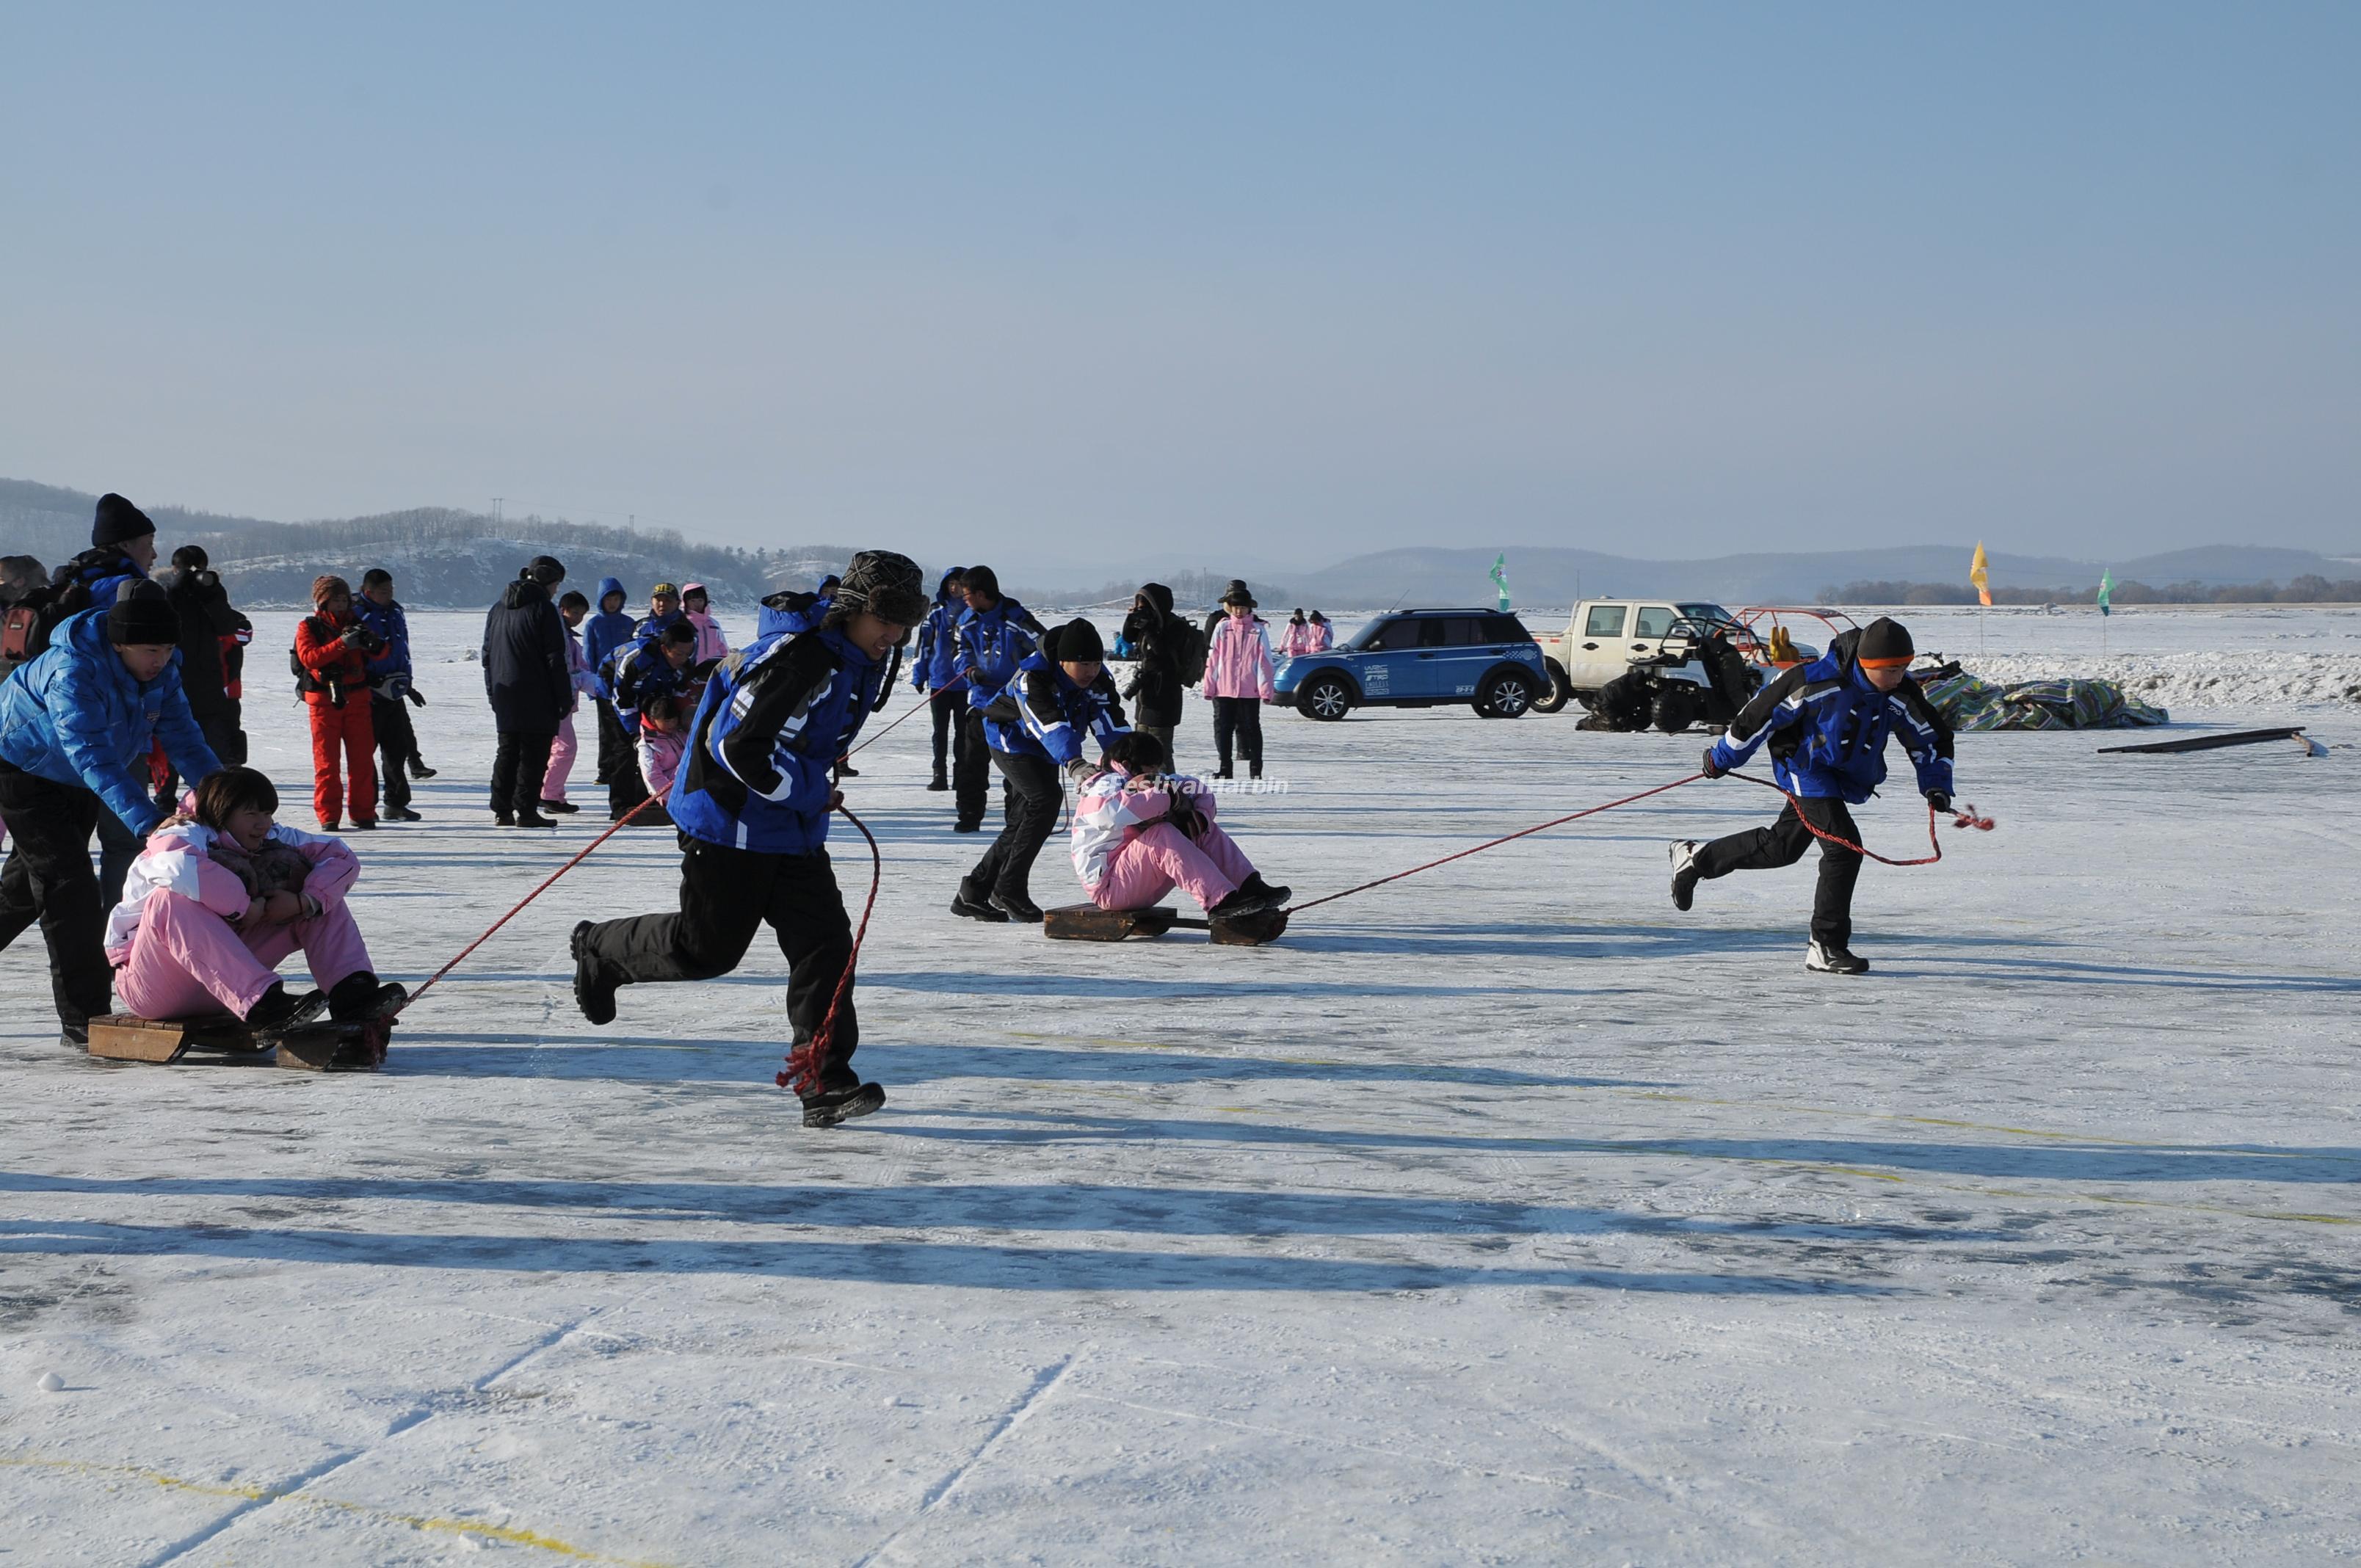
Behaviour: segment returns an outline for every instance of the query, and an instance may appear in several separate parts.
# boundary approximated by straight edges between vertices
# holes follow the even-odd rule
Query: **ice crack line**
[[[931,1488],[921,1501],[917,1516],[857,1561],[851,1568],[867,1568],[947,1498],[971,1474],[986,1462],[1011,1433],[1042,1406],[1092,1347],[1086,1346],[1038,1372],[1021,1398],[1001,1418],[976,1450]]]

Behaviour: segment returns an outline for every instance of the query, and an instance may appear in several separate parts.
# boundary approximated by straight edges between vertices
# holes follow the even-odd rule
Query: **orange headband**
[[[1915,654],[1897,657],[1861,659],[1858,661],[1861,667],[1871,669],[1905,667],[1912,663]]]

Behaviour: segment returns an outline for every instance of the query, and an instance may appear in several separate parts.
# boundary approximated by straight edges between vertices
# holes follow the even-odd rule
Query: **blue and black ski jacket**
[[[1878,692],[1857,663],[1854,652],[1860,634],[1857,630],[1840,633],[1820,658],[1787,670],[1752,699],[1711,749],[1715,765],[1725,770],[1740,767],[1768,740],[1780,785],[1801,797],[1838,797],[1856,806],[1866,801],[1886,776],[1884,748],[1889,735],[1899,736],[1913,762],[1920,793],[1952,793],[1952,731],[1916,682],[1906,676],[1893,693]]]
[[[849,749],[875,704],[884,668],[834,628],[766,636],[724,658],[708,682],[692,724],[686,753],[666,805],[679,830],[706,842],[763,853],[809,854],[825,848],[833,787],[830,769]]]

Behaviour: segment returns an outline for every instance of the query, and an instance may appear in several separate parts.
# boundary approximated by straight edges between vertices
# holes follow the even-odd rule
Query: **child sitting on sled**
[[[665,695],[651,699],[640,712],[638,755],[642,776],[651,794],[662,797],[669,794],[685,751],[686,722],[692,708],[687,697],[680,695]]]
[[[1159,738],[1138,729],[1115,735],[1104,751],[1109,767],[1083,783],[1074,810],[1071,846],[1073,863],[1090,899],[1102,909],[1113,911],[1150,908],[1178,885],[1210,915],[1226,917],[1283,907],[1292,890],[1267,883],[1235,842],[1215,822],[1213,795],[1195,777],[1163,773],[1169,756]]]
[[[407,998],[400,984],[379,984],[345,896],[360,872],[357,860],[341,840],[275,824],[278,793],[265,775],[251,768],[229,767],[212,773],[195,790],[193,809],[168,818],[150,835],[127,876],[124,896],[108,919],[105,944],[116,995],[137,1015],[158,1020],[201,1018],[227,1012],[258,1031],[282,1031],[315,1018],[324,1009],[338,1022],[363,1022],[389,1014]],[[273,970],[297,948],[303,951],[319,990],[292,997]]]

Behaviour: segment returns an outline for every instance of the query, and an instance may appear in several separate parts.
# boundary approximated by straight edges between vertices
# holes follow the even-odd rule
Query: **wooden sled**
[[[1117,942],[1135,936],[1155,938],[1175,928],[1206,930],[1212,944],[1259,947],[1275,939],[1286,930],[1289,914],[1284,910],[1268,911],[1219,920],[1184,916],[1172,907],[1160,905],[1128,911],[1107,911],[1089,903],[1049,909],[1044,913],[1044,935],[1052,939]]]
[[[320,1021],[286,1031],[274,1040],[258,1041],[238,1020],[226,1015],[193,1020],[150,1020],[129,1014],[113,1014],[90,1020],[89,1055],[104,1059],[166,1064],[192,1061],[231,1065],[268,1065],[320,1071],[373,1071],[384,1064],[392,1022],[382,1019],[358,1025]]]

